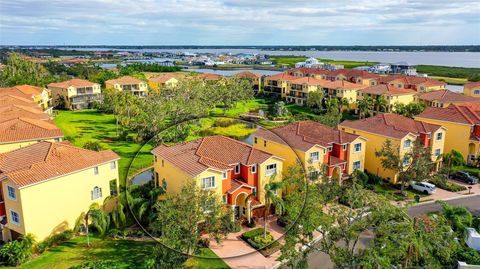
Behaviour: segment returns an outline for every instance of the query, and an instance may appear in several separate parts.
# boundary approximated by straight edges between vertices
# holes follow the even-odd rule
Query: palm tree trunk
[[[266,234],[267,228],[267,221],[268,215],[267,211],[268,209],[267,204],[268,206],[267,200],[265,204],[264,217],[264,239],[266,239],[267,232]]]

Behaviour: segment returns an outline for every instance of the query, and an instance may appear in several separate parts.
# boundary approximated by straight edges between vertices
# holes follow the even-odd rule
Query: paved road
[[[320,252],[315,252],[310,254],[308,258],[308,262],[309,268],[314,269],[330,269],[334,268],[334,267],[328,255]],[[480,195],[474,195],[463,198],[460,198],[447,201],[446,202],[452,205],[461,205],[466,207],[475,215],[480,215]],[[436,203],[427,203],[415,206],[408,209],[408,214],[413,217],[431,212],[440,211],[442,207]],[[365,233],[360,240],[360,247],[365,247],[372,238],[373,235],[370,233]]]
[[[446,201],[448,204],[455,205],[459,205],[464,206],[475,215],[480,215],[480,195],[476,195],[472,196],[468,196],[464,198],[453,199]],[[411,216],[417,216],[431,212],[440,211],[442,207],[436,203],[428,203],[426,204],[422,204],[412,207],[408,209],[408,214]]]

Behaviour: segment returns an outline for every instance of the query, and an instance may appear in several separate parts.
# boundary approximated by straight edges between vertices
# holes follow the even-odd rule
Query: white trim
[[[6,187],[7,195],[8,199],[13,201],[17,201],[17,193],[16,188],[8,184],[6,184],[7,188]],[[15,197],[13,198],[10,197],[9,188],[12,188],[14,191]]]
[[[253,165],[251,165],[251,172],[252,174],[256,174],[257,172],[257,165],[255,164]],[[253,171],[254,170],[256,171]]]
[[[21,219],[20,215],[17,211],[10,209],[9,210],[10,213],[9,216],[11,219],[11,223],[17,225],[15,226],[19,226],[20,228],[21,224]],[[18,219],[19,221],[17,222],[13,221],[12,213],[13,211],[16,215],[17,213]]]

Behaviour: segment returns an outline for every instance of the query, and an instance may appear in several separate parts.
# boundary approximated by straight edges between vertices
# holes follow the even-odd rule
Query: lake
[[[462,67],[480,67],[480,52],[425,52],[421,51],[417,52],[398,52],[376,51],[279,51],[267,51],[256,49],[125,49],[95,48],[91,48],[59,48],[62,49],[85,51],[108,51],[155,52],[166,52],[177,53],[181,52],[200,53],[211,53],[215,54],[224,53],[230,53],[234,54],[241,53],[264,54],[271,55],[288,55],[312,57],[336,60],[361,61],[367,61],[391,63],[404,61],[416,65],[436,65]]]

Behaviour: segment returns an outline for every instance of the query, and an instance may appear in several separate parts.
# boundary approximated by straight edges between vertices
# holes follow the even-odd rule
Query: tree
[[[371,116],[371,111],[373,108],[373,100],[371,97],[367,96],[360,100],[357,100],[357,107],[359,114],[359,119],[366,118],[367,114],[369,115],[367,116]]]
[[[194,181],[190,181],[181,190],[178,194],[172,195],[168,195],[164,201],[158,201],[155,206],[158,213],[154,221],[149,225],[153,233],[160,235],[159,240],[165,245],[175,250],[189,255],[193,254],[197,251],[199,242],[203,233],[208,234],[209,238],[213,238],[218,241],[222,239],[225,230],[222,226],[222,216],[228,212],[220,202],[220,198],[216,196],[214,192],[206,190],[201,190]]]
[[[89,226],[91,225],[98,231],[100,235],[105,235],[109,228],[110,224],[110,220],[109,216],[97,203],[93,203],[89,208],[88,212],[82,212],[82,213],[77,220],[75,227],[75,229],[77,232],[82,224],[82,221],[85,226],[87,238],[87,246],[90,246],[89,235]]]
[[[340,101],[340,111],[338,112],[343,113],[344,109],[347,108],[345,109],[350,109],[350,103],[347,98],[342,98]]]
[[[387,102],[384,96],[380,96],[374,100],[375,111],[376,110],[378,112],[386,112],[387,110]]]
[[[272,116],[275,117],[288,117],[290,114],[287,107],[286,107],[284,102],[283,101],[279,101],[275,103],[272,110]]]
[[[446,167],[447,173],[447,179],[450,175],[450,172],[453,166],[460,166],[465,164],[465,160],[463,156],[458,150],[452,149],[450,152],[442,154],[441,158],[442,158],[445,169]]]
[[[318,90],[316,91],[315,91],[308,93],[308,97],[306,101],[306,105],[314,111],[319,112],[323,107],[323,102],[324,96],[323,91],[319,90]]]
[[[227,78],[222,78],[211,85],[214,90],[212,95],[216,101],[222,103],[223,107],[223,114],[225,115],[227,110],[239,102],[247,101],[253,98],[253,94],[252,85],[249,80],[243,79],[242,79],[235,76]]]
[[[337,98],[330,98],[326,100],[326,104],[327,112],[331,113],[336,112],[338,112],[340,108],[339,102]]]
[[[275,181],[273,176],[269,183],[265,184],[264,189],[264,199],[265,203],[264,218],[264,237],[266,240],[267,234],[267,225],[269,212],[272,205],[274,206],[277,213],[281,215],[282,211],[284,210],[284,206],[283,201],[278,195],[277,193],[282,189],[284,183],[280,181]]]
[[[465,234],[466,228],[471,227],[473,222],[473,216],[466,208],[462,206],[458,206],[450,205],[443,201],[437,201],[442,207],[442,214],[450,224],[452,228],[459,236],[463,236]]]
[[[10,53],[8,57],[4,68],[0,74],[0,87],[9,87],[17,85],[26,84],[40,86],[44,86],[49,83],[53,82],[53,78],[49,72],[42,65],[35,63],[23,56],[19,54],[15,53]]]
[[[413,144],[413,146],[402,155],[400,155],[399,147],[403,145],[394,144],[391,140],[386,140],[381,149],[375,152],[375,155],[379,158],[383,168],[392,170],[396,172],[398,181],[401,182],[401,193],[404,194],[404,187],[409,184],[410,181],[425,181],[432,177],[433,165],[431,152],[431,148],[421,145],[419,140],[416,140]]]
[[[12,266],[17,266],[30,260],[32,256],[35,244],[35,237],[31,234],[26,234],[28,235],[23,235],[17,240],[12,241],[8,242],[0,248],[0,256],[1,260]]]
[[[328,112],[328,113],[314,117],[316,118],[314,119],[322,124],[329,126],[333,128],[336,128],[338,124],[339,124],[342,118],[342,116],[340,113],[334,112]]]
[[[93,141],[87,141],[83,146],[84,150],[85,149],[96,151],[101,151],[102,149],[102,148],[99,142],[95,140],[91,140]]]
[[[402,103],[395,103],[394,108],[394,112],[396,113],[407,117],[412,118],[416,115],[420,114],[425,109],[425,105],[421,103],[410,103],[406,105]]]

